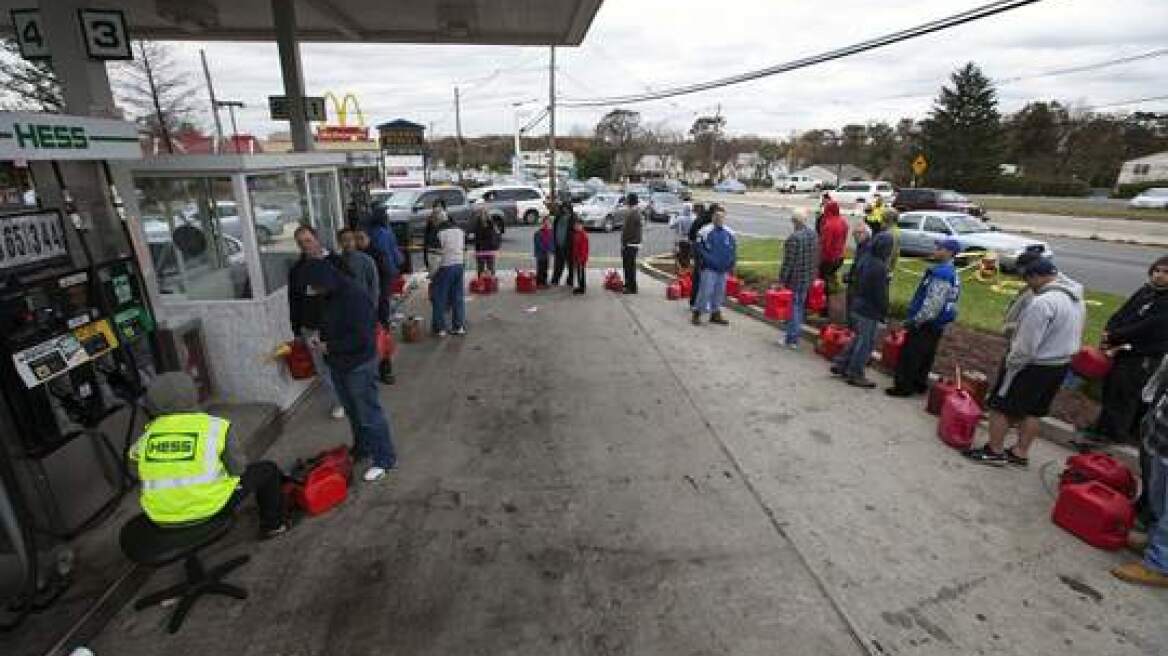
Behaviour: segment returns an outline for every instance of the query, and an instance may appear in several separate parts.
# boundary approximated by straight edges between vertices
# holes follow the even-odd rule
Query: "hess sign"
[[[0,112],[0,160],[88,160],[111,159],[139,159],[141,154],[136,125],[127,122],[109,119],[27,112]]]

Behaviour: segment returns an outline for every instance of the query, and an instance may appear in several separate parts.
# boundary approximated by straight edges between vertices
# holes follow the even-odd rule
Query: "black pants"
[[[938,345],[944,331],[943,327],[927,324],[915,327],[908,331],[906,338],[894,376],[894,385],[897,390],[912,392],[924,392],[928,390],[929,381],[928,376],[932,368]]]
[[[1101,411],[1092,429],[1113,442],[1139,444],[1139,424],[1147,408],[1141,398],[1143,388],[1159,363],[1161,357],[1121,356],[1115,359],[1111,370],[1104,382],[1102,397]]]
[[[701,262],[700,258],[694,257],[694,266],[691,275],[691,288],[689,302],[691,309],[696,305],[696,297],[698,293],[700,280]]]
[[[574,276],[574,269],[571,264],[570,259],[570,253],[568,248],[557,248],[554,254],[554,265],[551,283],[558,286],[561,275],[567,270],[567,279],[566,284],[572,287]]]
[[[633,293],[637,293],[637,258],[639,251],[639,247],[631,246],[624,246],[622,249],[622,259],[624,274],[624,290]]]
[[[283,476],[279,468],[274,462],[264,460],[248,464],[240,479],[240,483],[228,502],[225,510],[232,512],[249,496],[254,494],[259,512],[261,529],[268,530],[277,528],[284,522],[285,512],[281,487]]]
[[[692,257],[692,244],[688,241],[679,241],[677,245],[676,260],[679,268],[690,268]]]
[[[496,273],[495,264],[495,257],[483,258],[476,257],[476,261],[477,275],[482,276],[487,270],[493,277]]]
[[[541,257],[536,259],[536,281],[538,286],[545,286],[548,284],[549,264],[549,259],[546,257]]]
[[[573,264],[570,268],[569,273],[568,284],[572,285],[572,272],[574,272],[577,278],[577,284],[576,289],[582,292],[586,291],[586,271],[584,265]]]

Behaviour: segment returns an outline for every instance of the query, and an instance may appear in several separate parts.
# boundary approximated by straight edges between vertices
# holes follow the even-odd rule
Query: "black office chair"
[[[222,578],[248,561],[249,556],[241,556],[207,569],[199,558],[198,552],[229,534],[234,522],[231,513],[223,513],[199,524],[181,527],[165,527],[155,524],[144,514],[139,514],[124,525],[120,533],[120,545],[126,556],[136,563],[157,569],[183,558],[186,574],[186,581],[139,598],[134,605],[136,611],[174,598],[179,600],[169,620],[168,630],[171,634],[177,632],[197,599],[204,594],[224,595],[238,599],[247,599],[248,593],[242,588],[222,582]]]

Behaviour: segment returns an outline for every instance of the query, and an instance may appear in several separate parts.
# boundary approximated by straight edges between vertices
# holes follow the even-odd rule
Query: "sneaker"
[[[799,349],[799,345],[797,342],[787,343],[786,347],[790,350],[794,351],[798,351]]]
[[[701,313],[697,311],[693,311],[691,314],[691,321],[693,325],[701,325]]]
[[[454,329],[453,334],[457,336],[465,336],[467,333],[465,326]]]
[[[330,416],[335,420],[339,420],[344,419],[346,415],[343,406],[337,405],[332,408],[330,412]]]
[[[260,540],[269,540],[279,536],[288,532],[289,528],[289,524],[285,521],[275,528],[267,529],[261,529],[260,536]]]
[[[722,316],[720,312],[715,312],[710,318],[710,322],[716,324],[724,326],[728,325],[729,321]]]
[[[1142,555],[1147,548],[1149,543],[1149,539],[1148,534],[1134,530],[1129,532],[1127,539],[1127,549],[1137,554]]]
[[[840,367],[836,365],[832,365],[830,368],[830,373],[834,376],[841,377],[845,375],[844,370]]]
[[[366,470],[362,477],[365,482],[374,482],[384,478],[387,472],[384,468],[376,466],[372,466]]]
[[[904,390],[896,387],[890,387],[885,390],[885,392],[888,396],[900,398],[904,398],[912,396],[912,392],[908,390]]]
[[[988,445],[978,448],[973,448],[962,451],[962,455],[976,462],[992,466],[1004,466],[1007,462],[1007,458],[1005,452],[997,453],[989,449]]]
[[[443,330],[441,330],[436,333],[436,336],[440,338],[444,338],[448,336],[448,335],[447,331]]]
[[[849,385],[865,389],[871,389],[876,387],[876,383],[862,376],[858,377],[849,377],[845,380]]]
[[[1151,586],[1168,588],[1168,575],[1156,571],[1139,562],[1134,562],[1116,568],[1110,571],[1115,577],[1126,582]]]
[[[1024,457],[1018,456],[1014,453],[1013,448],[1009,448],[1004,451],[1005,458],[1008,464],[1025,468],[1028,467],[1029,461],[1028,457]]]

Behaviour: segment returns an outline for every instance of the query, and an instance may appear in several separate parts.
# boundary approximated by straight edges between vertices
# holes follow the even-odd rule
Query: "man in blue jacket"
[[[952,259],[960,250],[960,244],[955,238],[936,241],[934,256],[940,262],[926,271],[910,303],[908,316],[903,325],[907,333],[894,376],[894,385],[885,391],[889,396],[904,397],[926,392],[929,384],[928,377],[933,365],[938,345],[946,326],[957,318],[957,308],[960,295],[960,279]]]
[[[364,475],[364,480],[371,482],[381,479],[397,463],[390,427],[379,397],[378,374],[378,359],[375,336],[376,316],[368,297],[356,282],[323,261],[313,261],[306,264],[305,281],[325,302],[318,346],[324,354],[336,394],[349,420],[354,439],[353,458],[371,457],[372,464]]]
[[[701,229],[698,235],[698,250],[700,254],[701,269],[700,284],[692,315],[692,323],[699,326],[703,312],[709,313],[711,323],[727,326],[729,322],[721,315],[721,306],[725,303],[727,277],[733,270],[736,263],[736,241],[732,231],[725,227],[725,211],[719,209],[713,213],[712,223]]]

